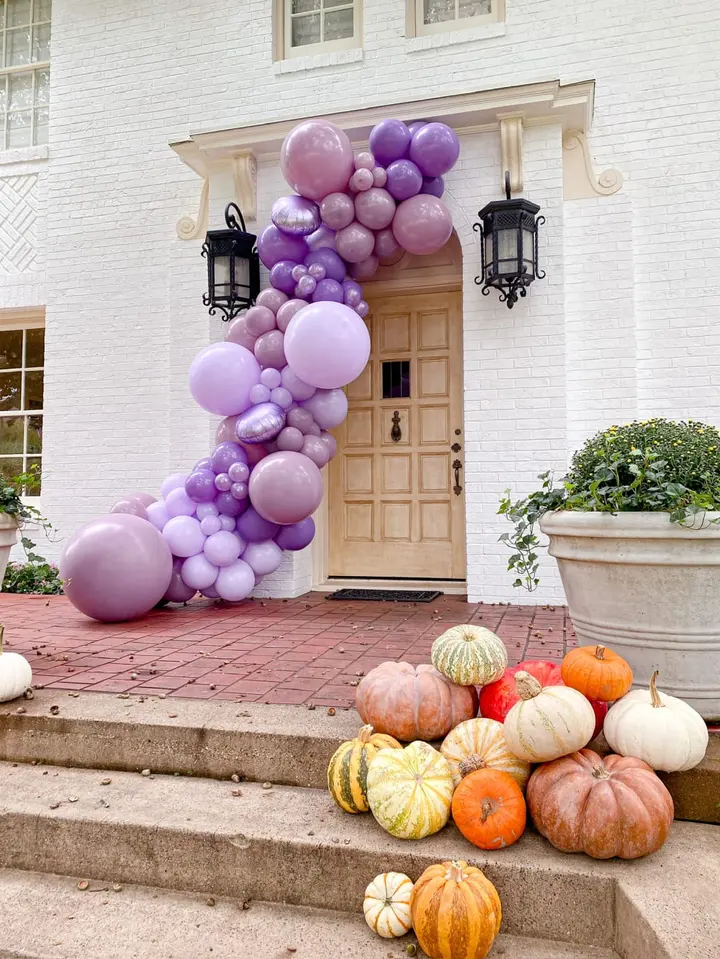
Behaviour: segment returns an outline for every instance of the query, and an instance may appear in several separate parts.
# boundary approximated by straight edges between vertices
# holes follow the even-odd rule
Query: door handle
[[[462,492],[462,487],[460,484],[460,471],[462,468],[462,464],[459,459],[455,459],[452,464],[452,468],[454,472],[455,480],[455,484],[453,487],[453,492],[459,496]]]
[[[390,434],[391,439],[395,443],[401,442],[402,434],[400,423],[400,414],[397,410],[393,412],[392,422],[392,426]]]

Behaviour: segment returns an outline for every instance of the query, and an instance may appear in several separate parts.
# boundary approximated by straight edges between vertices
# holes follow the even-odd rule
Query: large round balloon
[[[435,196],[428,194],[419,194],[401,203],[398,207],[392,226],[393,233],[399,244],[411,253],[421,255],[432,254],[441,249],[449,239],[452,233],[452,218],[444,203]]]
[[[459,140],[454,130],[445,124],[437,122],[427,124],[415,132],[412,138],[409,151],[410,158],[419,168],[425,177],[438,177],[449,171],[457,161],[460,150]]]
[[[190,366],[189,375],[190,390],[195,400],[201,407],[209,412],[224,416],[234,415],[243,412],[250,404],[249,393],[252,386],[260,381],[260,367],[254,355],[244,347],[231,342],[218,342],[203,349],[195,358]]]
[[[118,513],[97,518],[79,529],[66,544],[60,560],[60,575],[64,583],[64,591],[74,606],[86,615],[102,622],[117,622],[134,619],[150,611],[163,597],[168,589],[173,571],[173,557],[165,540],[153,524],[130,514]]]
[[[283,176],[296,192],[311,200],[321,200],[330,193],[343,192],[354,169],[354,159],[352,145],[344,131],[326,120],[314,119],[300,123],[286,136],[281,149],[280,163]]]
[[[382,166],[387,166],[392,162],[405,156],[410,145],[412,135],[405,123],[396,119],[386,119],[376,124],[370,134],[369,145],[377,163]]]
[[[323,484],[320,469],[305,455],[292,451],[279,451],[264,458],[254,469],[251,475],[249,487],[252,506],[261,517],[272,523],[283,525],[295,524],[309,517],[319,507],[323,493]]]
[[[308,385],[324,389],[334,389],[345,386],[357,378],[366,366],[370,353],[370,337],[364,322],[352,308],[340,303],[329,301],[310,304],[298,312],[291,320],[285,335],[285,351],[289,365],[295,374]]]

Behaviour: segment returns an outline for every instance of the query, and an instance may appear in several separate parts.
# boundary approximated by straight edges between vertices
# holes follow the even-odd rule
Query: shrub
[[[3,591],[9,593],[25,593],[49,595],[57,595],[63,593],[62,584],[56,565],[40,560],[23,563],[9,562],[6,571],[2,587]]]
[[[13,516],[16,520],[27,559],[27,563],[8,563],[2,587],[4,592],[25,593],[58,594],[62,592],[62,586],[55,565],[47,563],[43,557],[34,552],[35,545],[23,532],[24,527],[29,523],[39,526],[49,533],[52,528],[50,524],[36,508],[24,502],[21,495],[33,494],[39,483],[37,467],[33,467],[27,472],[11,478],[0,476],[0,512]]]

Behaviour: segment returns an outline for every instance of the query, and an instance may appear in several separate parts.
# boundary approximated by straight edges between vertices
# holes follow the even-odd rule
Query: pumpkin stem
[[[364,744],[368,743],[374,732],[374,728],[371,724],[367,724],[360,728],[357,739],[361,742],[360,743]]]
[[[520,670],[515,675],[515,680],[516,690],[521,699],[526,701],[536,697],[542,690],[542,685],[532,676],[527,672]]]
[[[485,798],[482,803],[481,812],[481,820],[484,825],[490,815],[492,815],[495,810],[495,803],[491,800],[489,798]]]
[[[656,670],[651,677],[649,686],[652,706],[656,708],[659,707],[665,707],[658,693],[656,685],[656,680],[660,672]]]
[[[602,764],[594,767],[592,772],[593,778],[600,780],[607,780],[611,778],[611,775]]]
[[[459,762],[459,767],[461,776],[464,777],[475,771],[485,768],[486,764],[480,755],[475,752]]]
[[[599,660],[603,660],[606,647],[601,644],[597,644],[595,651],[595,657]]]
[[[450,863],[448,871],[445,878],[450,881],[460,882],[464,880],[464,875],[462,867],[458,861],[454,861]]]

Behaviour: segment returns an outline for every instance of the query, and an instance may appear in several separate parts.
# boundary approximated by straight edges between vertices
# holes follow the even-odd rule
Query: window
[[[0,0],[0,150],[48,143],[48,127],[51,0]]]
[[[414,0],[416,21],[415,28],[417,36],[462,29],[483,24],[498,22],[503,18],[502,0]]]
[[[382,379],[383,399],[407,398],[411,397],[410,386],[410,364],[408,360],[402,361],[388,361],[382,363]]]
[[[13,477],[34,467],[38,468],[38,481],[42,449],[44,368],[44,345],[45,331],[42,327],[0,330],[0,474],[6,477]],[[36,496],[40,491],[39,481],[37,486],[26,491]]]
[[[283,30],[282,57],[287,58],[312,55],[316,53],[348,49],[359,46],[360,26],[360,0],[281,0],[283,11]]]

